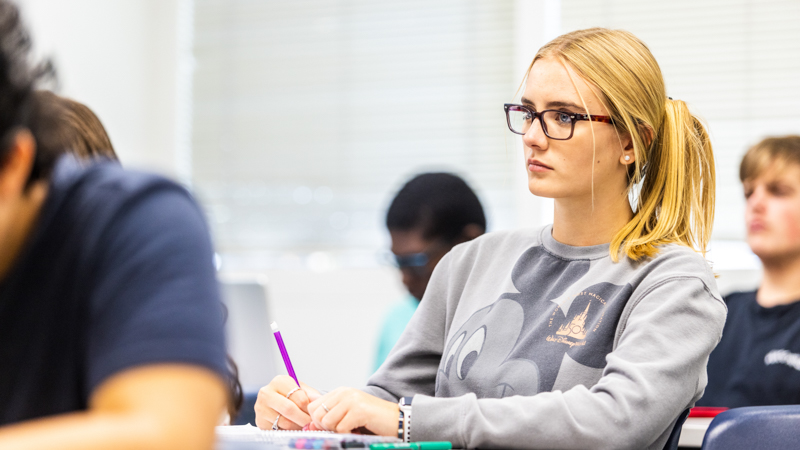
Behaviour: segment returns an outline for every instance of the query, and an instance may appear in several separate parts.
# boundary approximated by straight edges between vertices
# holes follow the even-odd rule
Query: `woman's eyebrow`
[[[570,102],[558,101],[548,102],[547,107],[548,109],[553,108],[564,107],[573,108],[579,110],[583,110],[584,108],[580,106]]]
[[[564,107],[568,108],[572,108],[580,111],[584,110],[584,108],[574,103],[566,101],[552,101],[547,103],[545,109],[564,108]],[[533,106],[535,104],[531,100],[523,96],[521,99],[522,104]]]

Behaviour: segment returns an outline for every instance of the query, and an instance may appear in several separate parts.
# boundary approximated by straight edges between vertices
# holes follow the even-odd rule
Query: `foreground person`
[[[185,189],[161,177],[122,170],[117,162],[86,163],[50,144],[38,148],[29,121],[44,117],[29,113],[34,109],[34,88],[41,72],[29,65],[30,42],[13,3],[0,0],[0,267],[0,425],[1,449],[212,449],[215,425],[226,402],[226,365],[221,304],[208,231],[202,213]]]

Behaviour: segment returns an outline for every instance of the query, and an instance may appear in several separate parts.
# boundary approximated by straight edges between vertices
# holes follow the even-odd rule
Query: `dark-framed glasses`
[[[613,119],[609,116],[604,116],[572,113],[556,110],[545,110],[538,112],[527,106],[518,104],[510,104],[506,103],[504,107],[509,128],[513,132],[520,135],[527,134],[535,119],[538,119],[543,131],[547,137],[556,140],[567,140],[571,138],[574,131],[575,123],[579,121],[592,121],[613,124]]]
[[[401,270],[405,269],[410,270],[414,273],[419,274],[423,274],[428,268],[430,262],[439,258],[452,248],[453,244],[440,239],[431,243],[421,252],[397,254],[390,251],[385,253],[387,262]]]
[[[427,265],[430,260],[428,254],[424,252],[416,253],[402,255],[392,254],[395,266],[401,269],[406,268],[421,268]]]

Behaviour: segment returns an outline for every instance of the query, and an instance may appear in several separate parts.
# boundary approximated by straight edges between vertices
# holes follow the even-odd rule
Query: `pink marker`
[[[286,349],[282,338],[276,322],[272,322],[270,326],[274,334],[275,339],[278,346],[281,354],[288,373],[295,381],[300,388],[300,384],[293,369],[288,353]]]

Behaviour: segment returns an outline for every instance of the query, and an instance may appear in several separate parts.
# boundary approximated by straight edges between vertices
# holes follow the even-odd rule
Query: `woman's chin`
[[[529,190],[534,196],[546,198],[554,198],[558,197],[557,193],[553,189],[543,185],[539,180],[529,180]]]

